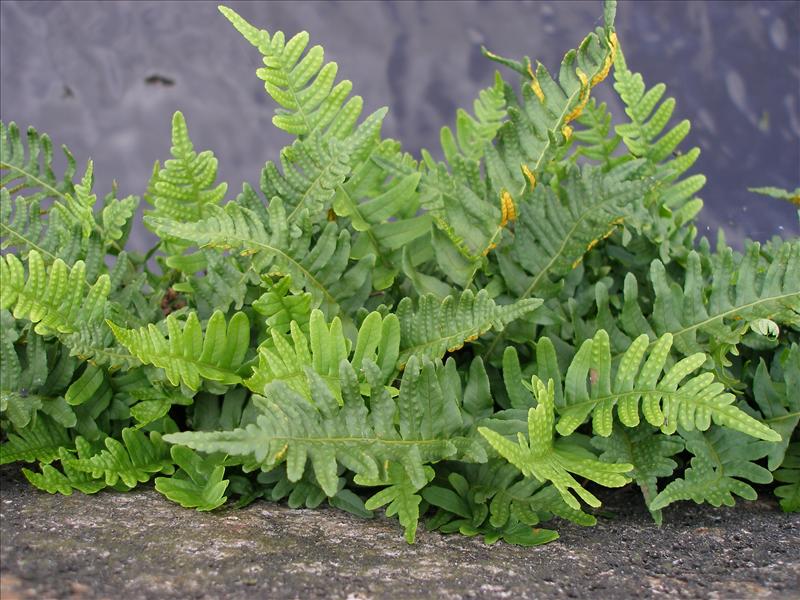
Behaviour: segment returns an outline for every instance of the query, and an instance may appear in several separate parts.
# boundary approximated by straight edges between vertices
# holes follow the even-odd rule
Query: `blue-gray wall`
[[[256,183],[264,160],[274,159],[287,138],[271,126],[272,106],[254,72],[261,59],[217,11],[215,2],[0,2],[0,118],[49,133],[56,143],[66,143],[80,160],[94,158],[98,194],[107,192],[115,178],[122,194],[142,194],[154,160],[168,158],[170,116],[178,108],[185,113],[196,149],[212,149],[220,159],[220,176],[237,192],[244,180]],[[706,202],[701,228],[725,226],[731,240],[800,234],[796,212],[787,204],[747,193],[746,186],[769,185],[790,188],[800,185],[800,2],[790,1],[662,1],[620,2],[617,25],[630,67],[642,72],[649,86],[662,80],[678,101],[676,117],[692,119],[693,130],[686,146],[699,145],[703,151],[695,170],[710,177],[701,195]],[[600,22],[600,0],[560,2],[365,2],[230,2],[231,6],[259,27],[293,33],[305,28],[339,66],[340,77],[352,79],[368,110],[389,105],[384,133],[401,140],[409,151],[438,146],[438,127],[452,123],[456,107],[468,107],[478,90],[491,84],[495,65],[480,56],[480,43],[507,57],[531,56],[556,69],[562,55]],[[145,81],[155,74],[175,81],[171,87]],[[623,110],[610,94],[599,92],[617,115]],[[141,248],[147,243],[140,232],[136,244]]]

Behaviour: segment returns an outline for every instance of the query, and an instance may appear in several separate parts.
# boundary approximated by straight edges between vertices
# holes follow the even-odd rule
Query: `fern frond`
[[[2,271],[2,286],[0,290],[0,308],[10,309],[16,319],[26,319],[35,324],[35,331],[42,335],[61,333],[69,334],[80,330],[83,325],[95,323],[103,318],[105,305],[110,289],[110,280],[107,274],[102,275],[86,290],[86,269],[84,261],[77,261],[71,269],[60,259],[56,259],[50,267],[46,269],[43,258],[37,251],[31,250],[28,255],[28,275],[26,280],[23,264],[14,254],[8,254],[0,258],[0,267]]]
[[[710,272],[704,275],[700,255],[693,250],[688,254],[683,289],[668,276],[665,266],[657,259],[651,264],[650,279],[655,297],[651,313],[645,317],[639,298],[637,280],[631,275],[626,276],[624,288],[624,302],[619,321],[623,331],[631,335],[647,331],[653,338],[669,333],[673,336],[676,349],[685,355],[699,351],[709,352],[716,360],[720,350],[738,345],[747,331],[760,319],[769,319],[778,324],[800,328],[800,241],[784,241],[767,265],[762,258],[758,242],[750,243],[744,256],[736,256],[729,247],[712,256]]]
[[[642,424],[630,429],[616,425],[610,437],[594,436],[591,444],[604,452],[599,456],[601,460],[612,463],[625,462],[633,465],[631,476],[639,486],[646,504],[650,505],[658,493],[657,479],[671,476],[679,464],[671,457],[684,450],[684,443],[679,436],[665,436],[649,425]],[[650,510],[656,524],[661,524],[662,520],[661,510]]]
[[[46,198],[64,198],[65,194],[73,192],[73,178],[75,174],[76,164],[72,155],[66,146],[61,147],[67,161],[67,167],[59,179],[53,170],[53,152],[51,139],[45,134],[39,134],[32,126],[27,129],[27,157],[19,129],[14,122],[7,124],[0,122],[0,171],[4,171],[0,176],[0,185],[11,194],[21,190],[28,190],[39,200]],[[3,218],[4,230],[7,223]]]
[[[166,161],[163,168],[156,162],[144,199],[155,208],[147,213],[158,218],[166,218],[188,223],[195,222],[207,216],[209,207],[218,205],[224,197],[227,190],[227,183],[221,183],[214,188],[218,161],[210,150],[196,152],[190,138],[185,120],[181,112],[177,110],[172,117],[172,139],[171,154],[173,158]]]
[[[274,381],[281,381],[308,401],[313,402],[312,388],[313,382],[306,369],[312,369],[317,377],[322,378],[339,402],[342,397],[340,370],[342,361],[349,362],[357,374],[360,374],[365,359],[377,365],[383,385],[388,385],[394,375],[399,353],[400,329],[397,317],[389,314],[385,319],[377,312],[370,313],[364,320],[360,328],[351,354],[350,342],[344,335],[341,321],[337,316],[328,327],[321,311],[313,310],[309,318],[307,336],[301,329],[299,324],[293,321],[290,325],[290,339],[276,330],[271,331],[271,344],[263,344],[258,348],[259,362],[251,377],[243,383],[256,393],[264,393],[265,386]]]
[[[301,331],[308,334],[309,330],[309,323],[312,310],[311,306],[312,298],[311,293],[302,293],[296,294],[290,293],[291,285],[291,276],[281,277],[277,282],[273,282],[267,277],[262,285],[268,289],[256,300],[252,302],[252,306],[255,311],[264,317],[267,331],[282,334],[289,334],[291,321],[296,322]]]
[[[498,130],[497,145],[486,149],[487,172],[498,198],[505,189],[515,198],[520,197],[526,189],[533,190],[549,160],[559,148],[568,142],[572,133],[569,123],[580,116],[590,97],[591,89],[606,77],[615,59],[617,39],[613,29],[613,15],[610,14],[604,28],[599,28],[584,39],[577,50],[571,50],[565,55],[560,68],[557,82],[539,62],[534,70],[528,57],[523,64],[503,59],[489,52],[483,52],[486,56],[518,71],[523,75],[522,97],[520,101],[513,93],[507,93],[509,120]]]
[[[40,473],[23,468],[22,473],[29,482],[37,488],[51,494],[58,493],[65,495],[71,495],[74,489],[86,494],[93,494],[107,487],[105,480],[100,478],[94,478],[90,474],[74,468],[70,462],[76,458],[75,453],[62,447],[59,451],[59,458],[61,465],[61,471],[51,464],[40,464]],[[90,444],[83,437],[79,436],[75,438],[75,450],[80,461],[90,458],[94,453]]]
[[[633,465],[627,463],[611,464],[596,460],[591,453],[587,455],[574,448],[554,444],[554,415],[555,399],[554,384],[551,379],[547,387],[538,378],[534,378],[533,384],[538,406],[528,411],[528,438],[518,432],[516,445],[498,432],[486,427],[479,427],[478,431],[500,455],[527,477],[532,477],[542,482],[551,482],[568,505],[578,511],[581,505],[573,495],[573,491],[590,506],[600,506],[600,501],[580,484],[570,473],[583,477],[607,487],[621,487],[631,480],[624,474],[633,470]]]
[[[780,500],[780,505],[785,512],[800,512],[800,443],[792,443],[789,447],[780,469],[774,472],[774,480],[780,482],[785,485],[776,486],[775,494]]]
[[[65,427],[56,423],[53,419],[45,415],[39,414],[29,426],[14,432],[9,432],[7,441],[0,446],[0,465],[21,461],[47,464],[59,458],[61,448],[72,449],[73,442]]]
[[[291,237],[282,203],[277,197],[269,203],[269,229],[256,213],[235,203],[229,203],[223,208],[215,207],[208,218],[194,223],[186,223],[155,217],[144,218],[156,232],[190,242],[200,247],[211,247],[221,249],[238,249],[242,254],[256,255],[253,259],[256,272],[274,274],[291,275],[292,280],[309,291],[328,314],[335,315],[341,306],[361,306],[371,289],[370,270],[375,258],[370,255],[350,265],[350,234],[345,230],[340,230],[335,222],[328,222],[316,240],[312,240],[310,228],[297,237]]]
[[[420,296],[416,309],[411,298],[403,298],[397,308],[397,315],[400,322],[401,344],[399,363],[401,367],[414,355],[434,360],[442,358],[447,352],[454,352],[466,343],[474,341],[492,329],[497,332],[502,331],[506,325],[542,305],[541,299],[531,298],[521,300],[509,305],[497,305],[485,289],[475,294],[470,290],[464,290],[459,297],[449,296],[442,300],[433,295]]]
[[[104,442],[106,449],[88,458],[80,458],[64,461],[78,471],[90,473],[93,478],[104,478],[106,485],[114,486],[120,483],[128,489],[135,487],[138,483],[148,481],[153,473],[163,473],[170,474],[174,472],[174,464],[167,447],[158,432],[154,431],[148,436],[138,429],[124,428],[121,433],[122,441],[107,436]]]
[[[206,325],[204,333],[196,312],[191,312],[184,323],[172,314],[166,317],[167,338],[154,324],[135,330],[122,328],[109,321],[108,324],[119,342],[141,361],[163,369],[170,383],[175,386],[183,384],[193,391],[199,390],[203,379],[229,385],[242,382],[240,374],[249,345],[250,325],[247,315],[241,312],[235,313],[227,324],[222,311],[215,311]]]
[[[261,412],[256,423],[233,431],[213,432],[183,432],[165,436],[166,441],[206,452],[220,452],[254,461],[267,471],[286,461],[289,481],[297,481],[304,473],[306,462],[310,458],[317,481],[329,497],[338,491],[337,463],[369,480],[379,476],[378,466],[387,461],[400,463],[407,472],[410,479],[418,489],[428,483],[422,466],[449,457],[460,456],[462,460],[485,461],[485,454],[477,441],[461,437],[463,426],[457,398],[443,392],[434,363],[413,358],[407,365],[397,400],[393,400],[382,381],[379,368],[371,361],[365,359],[363,365],[369,385],[369,404],[365,404],[356,372],[348,361],[340,362],[342,405],[338,401],[325,380],[312,369],[307,369],[313,402],[298,394],[280,380],[266,385],[264,397],[254,395],[254,402]]]
[[[791,202],[793,204],[800,206],[800,188],[797,188],[793,191],[783,189],[771,186],[762,187],[748,188],[748,191],[756,193],[774,198],[781,199]]]
[[[623,355],[613,374],[609,335],[602,329],[592,339],[583,343],[569,366],[565,379],[563,403],[557,429],[561,435],[569,435],[592,413],[594,432],[606,438],[612,433],[614,406],[620,422],[628,428],[639,425],[639,401],[646,421],[668,435],[675,432],[678,426],[690,431],[696,428],[702,431],[709,428],[712,417],[715,423],[764,440],[779,441],[780,435],[733,405],[736,396],[724,391],[724,385],[716,380],[713,373],[706,372],[686,378],[706,362],[707,356],[702,353],[693,354],[679,361],[670,368],[664,368],[673,342],[671,334],[663,334],[648,352],[649,337],[645,334],[638,336]]]
[[[325,137],[343,138],[351,133],[362,111],[363,101],[359,95],[348,98],[353,85],[347,79],[334,84],[338,68],[335,62],[324,63],[324,52],[321,46],[314,46],[303,55],[309,41],[309,33],[300,32],[287,41],[282,31],[276,32],[270,36],[269,32],[255,28],[233,10],[221,5],[219,10],[243,36],[249,42],[263,55],[264,67],[257,70],[257,76],[265,82],[265,90],[280,106],[273,118],[273,124],[280,129],[302,138],[318,132]]]
[[[226,468],[210,458],[202,458],[188,448],[174,445],[170,450],[171,458],[179,468],[171,477],[156,477],[155,482],[155,489],[169,499],[186,508],[195,508],[199,511],[211,511],[226,503],[227,497],[223,495],[230,481],[223,479]]]
[[[769,448],[769,444],[750,438],[741,433],[717,427],[707,432],[679,432],[686,441],[686,447],[694,456],[682,479],[677,479],[668,484],[653,500],[649,506],[651,511],[661,510],[672,503],[681,500],[693,500],[697,503],[707,502],[714,506],[732,506],[736,503],[733,494],[749,500],[755,500],[758,493],[745,480],[760,484],[770,483],[774,477],[768,470],[753,462],[765,456]]]

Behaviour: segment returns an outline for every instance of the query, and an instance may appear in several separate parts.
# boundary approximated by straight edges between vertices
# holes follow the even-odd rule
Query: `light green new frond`
[[[340,230],[335,222],[328,222],[314,240],[310,226],[297,237],[291,236],[285,210],[280,200],[274,198],[269,205],[269,229],[257,213],[236,203],[228,203],[225,208],[214,207],[206,219],[193,224],[155,217],[144,218],[157,233],[190,242],[199,247],[210,247],[222,250],[235,249],[244,255],[251,255],[255,272],[273,275],[290,275],[293,282],[312,294],[316,303],[332,316],[342,309],[360,307],[371,290],[370,270],[375,260],[371,254],[352,265],[350,261],[350,233],[345,229]]]
[[[707,502],[714,506],[726,505],[732,507],[735,503],[734,494],[749,500],[755,500],[757,496],[756,491],[744,479],[759,484],[771,483],[773,476],[767,469],[753,462],[765,456],[769,448],[769,444],[748,437],[741,433],[716,427],[707,432],[681,432],[681,436],[686,440],[686,447],[694,456],[682,479],[677,479],[669,484],[654,498],[649,507],[651,511],[661,510],[672,503],[681,500],[693,500],[697,503]]]
[[[316,132],[328,137],[344,138],[351,133],[361,113],[363,102],[359,95],[348,98],[353,85],[347,79],[334,84],[338,68],[337,63],[324,61],[324,52],[321,46],[313,46],[304,54],[309,41],[309,34],[304,30],[287,41],[280,30],[271,35],[267,31],[256,29],[230,8],[220,6],[219,10],[250,43],[256,47],[263,56],[264,67],[257,70],[257,76],[264,81],[267,94],[275,100],[280,107],[273,118],[273,125],[297,137],[306,137]]]
[[[0,465],[18,461],[48,463],[58,459],[61,448],[72,448],[73,442],[65,427],[59,424],[46,415],[38,414],[30,425],[16,432],[9,432],[7,441],[0,446]]]
[[[611,463],[624,462],[632,464],[634,468],[630,475],[640,487],[645,503],[649,506],[658,493],[657,479],[671,476],[679,464],[671,457],[684,450],[684,443],[679,436],[665,436],[647,424],[640,424],[632,430],[616,425],[611,436],[607,437],[596,436],[592,438],[592,445],[603,451],[599,459]],[[662,520],[661,510],[653,510],[651,513],[656,523],[661,524]]]
[[[91,193],[93,185],[93,163],[90,159],[80,183],[75,185],[73,194],[65,193],[63,202],[54,203],[54,210],[59,212],[64,222],[79,229],[84,237],[89,237],[96,227],[94,212],[94,206],[96,202],[96,195]]]
[[[579,511],[580,505],[573,492],[591,506],[600,506],[600,501],[576,480],[570,473],[589,479],[607,487],[621,487],[631,480],[623,474],[632,471],[633,465],[627,463],[611,464],[602,462],[571,447],[554,445],[554,388],[553,381],[546,387],[538,378],[534,378],[533,383],[538,406],[528,411],[528,437],[519,432],[516,444],[488,427],[479,427],[478,431],[500,455],[527,477],[532,477],[542,482],[551,482],[568,505]]]
[[[79,331],[87,324],[96,323],[102,319],[110,288],[110,280],[107,274],[101,275],[93,285],[87,287],[85,263],[79,260],[71,269],[60,259],[56,259],[49,268],[45,267],[44,261],[39,253],[33,250],[28,253],[28,275],[26,280],[23,263],[13,254],[7,254],[0,259],[2,286],[0,290],[0,308],[10,309],[16,319],[26,319],[35,324],[35,331],[42,335],[57,333],[67,334]]]
[[[142,362],[164,369],[168,380],[174,386],[184,384],[193,391],[199,390],[203,379],[229,385],[241,383],[242,379],[240,374],[249,345],[250,329],[249,319],[245,313],[238,312],[226,323],[225,317],[221,311],[215,311],[205,326],[205,333],[195,312],[190,312],[186,322],[171,314],[166,319],[167,337],[153,324],[137,329],[126,329],[108,322],[117,340]]]
[[[163,473],[170,474],[174,472],[174,465],[167,446],[158,432],[153,431],[148,436],[139,429],[124,428],[121,435],[122,441],[107,436],[104,441],[106,449],[88,458],[80,458],[64,461],[76,470],[88,473],[94,478],[104,478],[106,485],[114,486],[120,483],[128,489],[135,487],[138,483],[148,481],[153,473]]]
[[[630,335],[641,333],[644,325],[655,337],[668,333],[673,335],[675,347],[683,356],[699,351],[708,352],[718,362],[718,350],[739,344],[747,330],[757,324],[759,319],[768,319],[781,326],[786,325],[800,329],[800,241],[784,241],[769,261],[764,261],[760,246],[756,241],[749,245],[744,256],[735,255],[729,247],[711,256],[711,270],[704,269],[700,255],[692,250],[688,255],[682,290],[679,282],[673,282],[661,261],[656,260],[651,264],[650,279],[655,295],[651,313],[646,316],[642,309],[636,278],[629,274],[625,280],[623,306],[619,320],[623,330]]]
[[[485,289],[475,294],[470,290],[464,290],[459,297],[449,296],[443,300],[431,294],[420,297],[416,309],[411,298],[402,298],[396,312],[400,322],[401,338],[400,366],[404,365],[412,355],[422,356],[432,359],[440,359],[448,352],[454,352],[465,344],[476,340],[481,336],[491,330],[498,332],[511,322],[532,311],[542,304],[541,300],[532,297],[509,305],[497,305]]]
[[[217,172],[217,160],[209,149],[198,153],[194,150],[183,115],[178,111],[172,117],[172,159],[165,161],[163,168],[156,162],[144,199],[155,208],[148,213],[154,217],[167,218],[182,222],[196,222],[208,215],[208,207],[218,205],[224,197],[227,190],[227,183],[221,183],[214,188]]]
[[[223,479],[226,468],[210,458],[202,458],[187,447],[173,446],[170,450],[171,458],[179,468],[171,477],[156,477],[155,482],[155,489],[169,499],[186,508],[195,508],[199,511],[208,511],[213,510],[224,504],[228,498],[224,494],[230,481]]]
[[[67,167],[60,178],[53,172],[53,155],[52,142],[46,134],[39,134],[32,126],[27,129],[27,157],[19,129],[14,122],[7,124],[0,122],[0,185],[11,194],[25,190],[40,200],[44,198],[63,198],[65,194],[73,192],[73,180],[76,166],[74,158],[65,146],[61,146],[67,161]],[[2,224],[5,230],[7,224],[4,217]]]
[[[308,401],[313,402],[312,388],[313,382],[306,369],[312,369],[317,377],[322,378],[337,401],[341,401],[342,395],[340,368],[342,361],[349,361],[361,381],[365,381],[361,371],[365,359],[376,364],[379,370],[379,378],[383,385],[388,385],[395,370],[399,353],[400,331],[397,317],[390,315],[384,318],[377,312],[370,313],[363,322],[358,332],[354,349],[344,334],[341,320],[337,316],[328,326],[321,311],[315,309],[311,312],[308,324],[308,334],[304,333],[297,322],[290,322],[290,337],[275,329],[271,331],[270,344],[262,344],[258,350],[259,361],[251,377],[244,382],[247,387],[259,394],[264,393],[265,386],[274,381],[281,381]]]
[[[791,443],[780,468],[774,474],[775,481],[785,484],[778,486],[775,490],[775,494],[780,500],[780,505],[785,512],[800,512],[800,443]]]
[[[627,427],[635,427],[640,423],[639,404],[648,423],[661,429],[663,434],[673,434],[678,426],[690,431],[696,429],[703,431],[709,428],[713,417],[714,422],[764,440],[779,441],[781,435],[734,406],[735,395],[724,391],[724,385],[716,380],[713,372],[703,372],[698,375],[690,375],[705,363],[707,356],[702,353],[693,354],[679,361],[670,367],[666,366],[673,339],[670,334],[664,334],[648,352],[649,337],[645,334],[637,337],[613,368],[608,334],[601,329],[592,339],[583,343],[568,368],[564,386],[564,404],[557,428],[561,435],[570,435],[591,413],[594,432],[604,437],[611,435],[614,420],[613,411],[616,406],[618,421]]]

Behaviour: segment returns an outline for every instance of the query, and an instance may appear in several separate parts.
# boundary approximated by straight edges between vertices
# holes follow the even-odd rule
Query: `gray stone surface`
[[[32,490],[13,468],[0,471],[0,575],[2,600],[29,598],[331,598],[346,600],[389,598],[521,598],[544,597],[597,598],[800,598],[800,515],[783,515],[770,498],[722,509],[686,504],[668,509],[663,528],[652,523],[634,491],[618,491],[605,496],[604,515],[597,526],[589,529],[558,523],[562,539],[542,547],[520,548],[500,543],[488,547],[478,539],[420,531],[416,545],[406,545],[396,521],[381,518],[365,521],[332,509],[296,510],[260,501],[242,510],[224,509],[210,514],[181,509],[146,486],[129,494],[52,496]]]

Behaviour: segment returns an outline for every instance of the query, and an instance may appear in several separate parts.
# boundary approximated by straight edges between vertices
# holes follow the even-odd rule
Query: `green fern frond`
[[[71,461],[76,459],[76,454],[62,447],[59,451],[59,458],[61,465],[61,471],[51,464],[40,464],[40,473],[23,468],[22,473],[29,482],[37,488],[51,494],[59,493],[63,495],[71,495],[74,489],[86,494],[93,494],[107,487],[105,480],[100,478],[94,478],[88,473],[79,470],[72,466]],[[92,446],[83,437],[79,436],[75,440],[75,450],[77,454],[77,459],[82,460],[88,459],[94,454]]]
[[[649,337],[645,334],[638,336],[622,356],[614,374],[608,333],[601,329],[592,339],[583,343],[569,366],[565,379],[563,404],[557,429],[561,435],[569,435],[592,413],[594,432],[606,438],[612,433],[614,406],[620,422],[628,428],[639,425],[639,401],[646,421],[668,435],[674,433],[678,426],[690,431],[696,428],[703,431],[709,428],[712,417],[714,422],[764,440],[779,441],[780,435],[733,405],[736,396],[724,391],[724,385],[716,380],[713,373],[707,372],[687,378],[707,361],[707,356],[702,353],[693,354],[679,361],[669,368],[665,367],[673,341],[671,334],[663,334],[648,352]]]
[[[180,468],[170,477],[156,477],[155,482],[155,489],[169,499],[186,508],[195,508],[199,511],[212,511],[225,503],[227,498],[224,494],[230,481],[224,479],[225,467],[217,462],[210,458],[202,458],[187,447],[173,446],[170,450],[170,454],[174,463]]]
[[[21,461],[47,464],[59,458],[61,448],[72,449],[73,442],[65,427],[56,423],[53,419],[39,413],[30,425],[15,432],[9,432],[7,441],[0,446],[0,465]]]
[[[800,188],[797,188],[793,191],[783,189],[771,186],[762,187],[748,188],[748,191],[756,193],[774,198],[786,200],[796,205],[800,206]]]
[[[649,425],[642,424],[630,429],[616,425],[610,437],[594,436],[591,444],[603,452],[599,459],[612,463],[625,462],[633,465],[631,476],[639,486],[646,504],[650,505],[658,493],[657,478],[671,477],[678,464],[672,457],[684,449],[684,443],[679,436],[665,436]],[[650,510],[656,524],[661,524],[662,520],[661,510]]]
[[[759,484],[770,483],[774,478],[767,469],[753,462],[765,456],[769,448],[769,444],[750,438],[738,432],[716,427],[705,433],[680,431],[680,435],[686,440],[686,447],[694,456],[691,460],[691,467],[686,470],[684,477],[671,482],[653,499],[649,506],[651,511],[661,510],[672,503],[681,500],[693,500],[697,503],[707,502],[713,506],[732,506],[736,503],[733,494],[749,500],[756,500],[757,492],[744,479]]]
[[[195,312],[190,312],[185,322],[180,321],[175,315],[168,315],[166,319],[167,337],[153,324],[134,330],[122,328],[111,322],[108,323],[118,341],[145,364],[151,364],[164,370],[168,380],[174,387],[183,384],[193,391],[199,390],[203,379],[229,385],[242,382],[240,374],[249,345],[250,329],[249,319],[245,313],[236,312],[226,325],[225,315],[220,311],[215,311],[205,326],[205,333]]]
[[[268,332],[275,332],[279,334],[289,334],[291,321],[296,322],[301,331],[308,334],[311,311],[312,297],[310,293],[291,293],[291,276],[285,276],[274,282],[266,277],[262,285],[268,289],[256,300],[252,302],[253,309],[265,319],[265,324]]]
[[[254,402],[261,412],[256,423],[233,431],[213,432],[183,432],[165,436],[165,440],[205,452],[221,452],[255,461],[266,471],[286,461],[289,481],[298,481],[310,458],[317,481],[329,497],[338,491],[337,463],[368,479],[379,477],[378,467],[386,461],[397,462],[404,467],[414,485],[419,489],[427,482],[423,465],[449,457],[462,456],[461,460],[481,461],[486,459],[482,447],[473,440],[461,437],[463,425],[456,397],[443,393],[434,364],[414,358],[407,365],[397,400],[393,400],[384,386],[378,366],[365,358],[363,365],[369,385],[369,404],[365,404],[355,369],[346,361],[340,362],[341,405],[325,380],[312,369],[307,369],[313,402],[298,394],[281,381],[275,381],[265,386],[265,397],[255,396]]]
[[[139,483],[148,481],[153,473],[163,473],[170,474],[174,472],[174,464],[166,444],[159,433],[154,431],[147,436],[138,429],[124,428],[121,433],[122,441],[109,437],[105,437],[104,444],[106,449],[88,458],[80,458],[64,461],[76,470],[88,473],[94,478],[103,478],[107,486],[115,486],[120,482],[126,489],[131,489]]]
[[[651,264],[650,279],[655,296],[650,314],[645,316],[641,306],[636,278],[629,274],[625,280],[623,305],[619,320],[622,330],[631,335],[646,331],[653,338],[669,333],[673,335],[676,349],[684,355],[706,350],[719,363],[718,355],[741,342],[744,335],[760,319],[769,319],[778,324],[800,328],[800,241],[784,241],[767,265],[761,255],[761,246],[756,242],[750,244],[744,256],[736,256],[729,247],[712,256],[710,271],[705,275],[701,257],[695,250],[688,253],[683,288],[671,280],[664,265],[657,259]]]
[[[64,198],[65,194],[73,192],[73,178],[75,174],[76,164],[72,155],[65,145],[61,147],[67,161],[67,167],[60,178],[53,172],[53,152],[51,139],[45,134],[39,134],[32,126],[27,129],[27,157],[19,129],[14,122],[7,124],[0,122],[0,171],[4,171],[0,176],[0,186],[7,189],[10,195],[24,189],[33,193],[37,199],[50,198]],[[4,229],[7,224],[3,218]]]
[[[342,395],[340,371],[342,361],[348,361],[359,376],[365,360],[378,365],[382,385],[389,385],[394,374],[399,353],[400,329],[397,317],[389,314],[385,319],[377,312],[370,313],[364,320],[360,328],[351,354],[350,341],[345,337],[341,320],[337,316],[328,326],[321,311],[313,309],[309,318],[307,336],[296,321],[291,322],[289,339],[277,330],[271,330],[271,344],[263,344],[258,348],[259,362],[251,377],[243,383],[256,393],[263,393],[266,385],[279,380],[310,402],[314,402],[312,391],[313,382],[307,370],[312,369],[315,375],[325,381],[331,393],[341,402]]]
[[[0,259],[3,286],[0,290],[0,308],[10,309],[16,319],[26,319],[35,324],[35,331],[43,336],[57,332],[66,334],[79,331],[82,325],[94,323],[103,318],[105,305],[110,289],[110,280],[107,274],[102,275],[86,290],[86,269],[84,261],[77,261],[71,269],[60,259],[56,259],[50,267],[46,268],[41,255],[33,250],[28,253],[28,275],[27,280],[22,262],[14,254],[7,254]]]
[[[568,506],[579,511],[581,505],[573,495],[572,490],[590,506],[599,507],[601,502],[572,477],[572,473],[608,487],[621,487],[631,480],[625,474],[633,470],[633,465],[627,463],[611,464],[596,460],[591,453],[587,454],[567,446],[554,444],[554,419],[555,396],[553,380],[546,386],[537,378],[533,378],[534,393],[539,405],[528,410],[528,437],[518,432],[516,445],[499,433],[487,427],[479,427],[478,431],[501,456],[527,476],[542,482],[552,482]]]
[[[363,101],[359,95],[348,98],[353,85],[347,79],[334,84],[338,68],[335,62],[324,63],[324,52],[321,46],[314,46],[303,55],[309,41],[309,33],[300,32],[287,41],[282,31],[278,31],[270,36],[269,32],[255,28],[233,10],[221,5],[218,9],[233,25],[263,56],[264,67],[257,70],[257,76],[265,82],[265,90],[280,106],[273,118],[273,125],[297,137],[306,137],[318,132],[325,137],[343,138],[351,133],[362,111]]]
[[[474,341],[492,329],[498,333],[511,322],[534,310],[543,303],[539,298],[529,298],[507,305],[497,305],[485,289],[475,294],[470,290],[464,290],[459,297],[449,296],[443,300],[431,294],[420,297],[416,307],[410,298],[403,298],[398,305],[397,310],[401,333],[401,345],[399,363],[401,367],[414,355],[434,360],[442,358],[447,352],[454,352],[466,343]]]
[[[350,233],[346,230],[340,230],[335,222],[327,223],[316,240],[312,239],[310,228],[297,237],[291,236],[282,202],[276,197],[269,203],[269,228],[254,211],[229,202],[224,208],[215,207],[208,218],[194,223],[186,223],[155,217],[144,218],[156,232],[190,242],[200,247],[211,247],[221,249],[235,249],[244,254],[254,255],[254,269],[260,273],[291,275],[292,280],[313,294],[316,303],[332,316],[338,313],[341,306],[363,306],[363,301],[371,290],[370,270],[375,260],[371,254],[354,264],[350,263]]]
[[[372,476],[361,474],[356,475],[355,482],[360,485],[367,486],[385,486],[365,502],[365,509],[374,510],[387,504],[386,515],[391,517],[397,515],[399,521],[404,528],[406,541],[410,544],[414,542],[420,514],[420,505],[423,498],[417,493],[436,475],[432,467],[424,466],[421,473],[423,479],[416,481],[403,466],[395,463],[390,463],[388,469],[384,469],[380,475]]]
[[[528,58],[522,63],[506,60],[484,50],[486,56],[523,74],[522,99],[518,99],[513,93],[507,93],[509,119],[498,131],[497,146],[487,147],[486,160],[487,172],[498,198],[504,189],[515,199],[521,196],[527,187],[531,191],[542,178],[542,172],[557,149],[568,142],[572,134],[570,123],[579,117],[590,97],[591,89],[605,79],[615,59],[617,42],[613,27],[612,15],[603,28],[599,28],[584,39],[577,50],[570,50],[562,60],[557,81],[553,79],[545,67],[539,62],[534,70]]]
[[[148,214],[158,218],[166,218],[188,223],[198,221],[207,216],[209,207],[218,205],[224,197],[227,190],[227,183],[221,183],[214,188],[218,161],[210,150],[196,152],[190,138],[185,120],[181,112],[177,111],[173,114],[172,125],[172,139],[171,154],[173,158],[166,161],[163,168],[156,162],[144,199],[155,208]]]
[[[800,512],[800,443],[792,443],[789,447],[784,460],[780,468],[774,474],[775,481],[780,482],[785,485],[778,486],[775,490],[775,494],[780,500],[780,505],[785,512]]]

